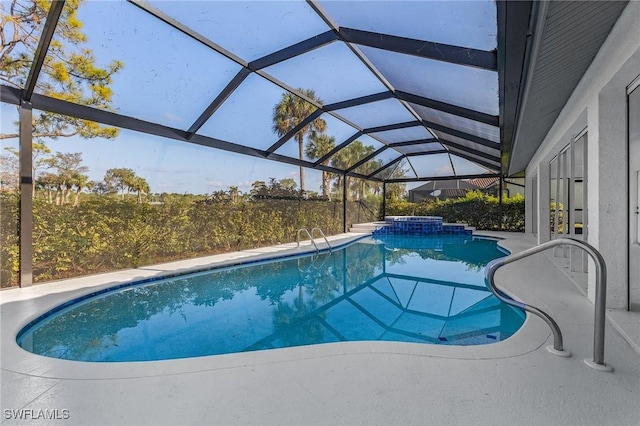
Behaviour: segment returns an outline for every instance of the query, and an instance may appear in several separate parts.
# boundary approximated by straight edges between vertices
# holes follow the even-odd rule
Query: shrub
[[[386,215],[407,215],[430,216],[441,216],[444,222],[455,223],[464,223],[481,230],[496,230],[524,232],[524,216],[525,210],[524,197],[519,194],[512,197],[504,197],[501,206],[498,197],[485,194],[479,191],[469,191],[464,197],[442,200],[437,199],[419,203],[412,203],[405,201],[392,202],[386,205]]]
[[[34,198],[33,211],[34,282],[38,282],[127,268],[174,260],[295,241],[298,228],[320,227],[327,236],[343,232],[343,206],[341,202],[313,199],[218,200],[206,197],[189,195],[164,197],[162,202],[156,204],[138,203],[132,198],[87,195],[79,205],[53,205],[43,198]],[[0,250],[2,287],[17,285],[18,259],[17,230],[17,196],[2,194],[2,246]],[[347,205],[347,224],[377,220],[381,203],[368,200],[364,201],[349,201]]]

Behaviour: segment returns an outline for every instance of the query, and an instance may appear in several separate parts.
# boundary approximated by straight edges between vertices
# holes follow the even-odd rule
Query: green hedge
[[[333,201],[305,200],[216,201],[202,197],[190,196],[169,197],[161,204],[138,204],[132,199],[86,196],[79,206],[54,206],[39,198],[34,199],[34,278],[36,282],[146,265],[174,259],[185,259],[204,255],[295,241],[297,228],[320,226],[327,235],[343,232],[342,203]],[[520,196],[505,198],[501,210],[497,198],[477,192],[472,192],[463,198],[415,204],[403,201],[386,203],[386,215],[441,215],[446,222],[460,222],[484,230],[524,231],[524,199]],[[1,194],[0,227],[1,234],[0,261],[2,268],[0,279],[2,287],[16,285],[18,276],[17,221],[18,200],[16,195]],[[347,224],[375,221],[380,213],[380,203],[376,200],[347,202]]]
[[[170,260],[182,259],[295,241],[298,228],[320,227],[327,236],[343,232],[343,206],[341,202],[321,200],[290,200],[278,199],[262,200],[218,201],[199,196],[169,196],[161,204],[137,203],[133,198],[125,199],[87,195],[78,206],[48,204],[45,199],[35,197],[33,207],[33,263],[34,281],[38,282],[152,264]],[[17,195],[2,194],[0,265],[0,285],[4,287],[16,285],[18,280]],[[347,206],[347,224],[377,220],[380,204],[373,201],[348,201]]]
[[[19,198],[16,194],[0,191],[0,286],[3,287],[16,284],[18,280],[19,256],[18,243],[18,224]]]
[[[408,215],[431,216],[441,216],[445,222],[454,223],[465,223],[480,230],[496,230],[524,232],[524,225],[525,209],[524,198],[519,194],[512,197],[504,197],[501,207],[497,197],[484,194],[479,191],[469,191],[466,196],[454,199],[438,200],[440,199],[419,203],[412,203],[404,201],[388,203],[386,207],[386,215]]]

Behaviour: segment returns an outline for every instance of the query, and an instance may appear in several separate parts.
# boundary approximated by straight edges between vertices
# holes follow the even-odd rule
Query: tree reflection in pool
[[[42,355],[73,360],[110,362],[172,359],[342,341],[382,340],[442,344],[471,345],[492,343],[509,337],[522,326],[525,316],[523,312],[502,303],[492,295],[484,283],[483,268],[491,260],[505,255],[493,240],[467,236],[386,236],[383,240],[363,239],[333,252],[219,269],[131,286],[88,297],[47,314],[19,334],[18,343],[26,350]]]

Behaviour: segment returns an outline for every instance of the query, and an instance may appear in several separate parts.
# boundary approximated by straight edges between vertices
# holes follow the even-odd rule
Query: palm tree
[[[75,191],[74,195],[73,206],[76,207],[79,205],[79,200],[81,191],[85,188],[89,189],[93,186],[93,182],[90,182],[88,176],[80,173],[75,173],[72,177],[69,182],[71,183],[72,187],[75,187]]]
[[[127,184],[129,188],[137,193],[137,203],[140,204],[142,203],[142,192],[149,194],[150,188],[146,180],[139,176],[134,176]]]
[[[44,160],[44,162],[50,169],[54,169],[60,181],[58,187],[60,192],[58,194],[58,205],[63,205],[68,203],[71,189],[73,185],[74,177],[88,171],[87,167],[82,165],[82,153],[67,153],[55,152],[57,153],[53,156]]]
[[[36,184],[39,188],[42,188],[45,192],[45,196],[49,204],[54,204],[53,196],[53,192],[58,188],[59,184],[59,177],[54,173],[48,172],[44,172],[39,175]]]
[[[315,112],[317,108],[313,105],[289,92],[285,92],[280,101],[274,108],[273,117],[273,128],[280,138],[293,129],[311,114]],[[299,157],[302,161],[304,153],[304,141],[305,137],[309,137],[322,132],[326,131],[326,122],[320,118],[316,118],[298,132],[295,137],[299,145]],[[313,90],[298,89],[299,92],[304,94],[308,98],[312,99],[319,103],[322,103]],[[299,169],[300,179],[300,192],[304,193],[304,169],[301,165]]]
[[[117,193],[121,191],[123,200],[125,196],[125,190],[130,191],[135,176],[135,172],[131,169],[127,168],[113,168],[107,170],[105,174],[104,181],[105,184],[110,191],[114,191]]]
[[[365,147],[361,141],[355,140],[346,147],[336,153],[331,160],[331,165],[338,169],[346,170],[366,155],[367,155],[367,149],[373,147]],[[339,175],[336,184],[339,190],[342,188],[342,176]],[[347,187],[349,187],[350,180],[347,176]]]
[[[383,166],[382,160],[371,159],[359,167],[358,167],[357,171],[364,175],[370,175]],[[382,188],[381,182],[373,181],[366,181],[366,187],[372,190],[377,197]],[[365,187],[364,184],[365,180],[361,179],[363,183],[363,191]],[[374,147],[368,147],[373,148]]]
[[[406,188],[406,184],[402,183],[387,184],[386,194],[389,200],[396,201],[401,199],[405,192]],[[407,177],[408,170],[401,166],[394,168],[388,177],[391,178],[402,178]]]
[[[314,160],[321,158],[332,150],[335,146],[335,138],[324,133],[319,134],[315,134],[310,137],[306,149],[306,156],[312,160]],[[323,170],[322,173],[322,190],[323,198],[329,198],[329,182],[330,176],[328,172]],[[321,163],[324,165],[328,165],[330,160],[329,158]]]
[[[237,203],[239,200],[240,192],[237,186],[233,186],[233,185],[229,187],[229,193],[230,199],[232,203]]]

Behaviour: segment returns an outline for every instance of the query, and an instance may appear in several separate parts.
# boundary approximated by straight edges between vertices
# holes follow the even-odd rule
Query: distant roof
[[[411,190],[413,193],[420,194],[429,194],[436,190],[468,190],[479,189],[479,187],[473,184],[468,181],[462,180],[443,180],[431,181],[424,184]]]
[[[500,178],[494,177],[486,177],[482,178],[473,178],[468,180],[469,183],[481,189],[486,189],[498,183],[499,179]]]

